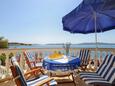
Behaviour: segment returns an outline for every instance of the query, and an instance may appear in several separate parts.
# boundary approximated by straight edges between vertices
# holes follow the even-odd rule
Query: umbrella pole
[[[94,20],[95,32],[95,40],[96,44],[95,55],[95,60],[94,58],[95,62],[95,66],[97,69],[98,64],[97,60],[98,56],[97,53],[98,49],[97,38],[97,29],[95,28],[97,28],[96,24],[97,26],[96,21],[97,21],[96,18],[96,12],[94,12]]]

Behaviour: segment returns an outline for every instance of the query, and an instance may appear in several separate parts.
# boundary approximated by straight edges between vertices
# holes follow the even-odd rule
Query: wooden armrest
[[[0,79],[0,83],[10,80],[14,79],[13,78],[12,76],[2,79]]]
[[[31,70],[36,69],[40,69],[40,71],[42,74],[46,74],[44,73],[45,69],[44,71],[43,67],[41,67],[35,66],[37,67],[32,67]]]
[[[33,74],[35,72],[41,72],[42,73],[40,68],[35,68],[37,69],[33,69],[28,71],[24,74],[25,76],[29,74]]]
[[[50,81],[54,79],[52,78],[49,77],[49,78],[43,80],[38,82],[36,86],[43,86],[45,84],[49,84]]]
[[[39,75],[43,74],[44,76],[44,73],[42,69],[40,68],[35,68],[33,69],[32,69],[26,72],[24,75],[27,80],[33,77],[39,76]]]

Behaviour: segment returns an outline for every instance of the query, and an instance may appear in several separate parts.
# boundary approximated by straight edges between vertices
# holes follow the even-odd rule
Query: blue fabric
[[[63,17],[62,21],[63,25],[63,29],[66,31],[68,31],[72,33],[81,33],[85,34],[90,33],[94,33],[95,31],[95,21],[96,23],[96,32],[102,32],[110,30],[115,29],[115,0],[83,0],[83,2],[81,4],[68,14]],[[96,16],[96,22],[94,17],[94,16]]]
[[[107,77],[107,75],[110,71],[112,69],[112,66],[114,65],[115,62],[115,57],[114,56],[113,57],[111,57],[111,59],[108,64],[108,62],[106,68],[104,70],[103,73],[100,75],[100,77],[105,79]],[[82,77],[83,78],[83,80],[90,80],[90,79],[93,80],[94,79],[94,80],[97,79],[97,76],[84,76],[84,77]],[[111,76],[109,76],[109,80]],[[115,71],[114,71],[115,72]],[[99,76],[99,75],[98,75]],[[99,77],[98,78],[99,78]]]
[[[114,73],[115,73],[115,67],[111,67],[111,69],[109,70],[109,73],[108,72],[106,76],[109,76],[105,78],[100,78],[101,79],[97,78],[97,79],[89,79],[87,81],[85,81],[87,84],[94,84],[95,83],[95,84],[99,84],[99,83],[105,83],[105,84],[108,83],[111,84],[114,83],[115,78],[113,78],[114,77]],[[107,86],[111,86],[111,85],[107,85]],[[113,79],[112,78],[113,78]]]
[[[36,86],[37,84],[38,83],[43,80],[47,79],[49,77],[47,75],[43,75],[41,76],[39,77],[41,78],[36,79],[32,81],[32,80],[27,82],[27,86]],[[54,80],[51,80],[50,82],[50,86],[54,86],[58,83]],[[46,85],[45,85],[43,86],[48,86]]]
[[[58,70],[67,71],[68,70],[72,70],[78,67],[79,65],[80,67],[80,59],[78,58],[76,58],[72,60],[67,62],[67,63],[56,62],[56,61],[48,59],[44,59],[43,62],[43,67],[48,70],[54,70],[52,71]]]
[[[110,67],[114,64],[114,58],[113,58],[113,55],[110,55],[110,56],[105,58],[105,60],[103,61],[102,66],[100,66],[101,68],[99,68],[99,71],[95,73],[95,74],[93,73],[91,74],[86,73],[86,74],[80,74],[80,78],[91,78],[91,77],[94,78],[94,77],[97,77],[100,76],[103,77],[104,79],[109,70],[110,70]],[[109,59],[106,59],[106,58],[109,58]],[[108,61],[106,62],[106,61]],[[96,74],[96,73],[98,73]],[[108,56],[108,55],[107,55]],[[83,79],[84,80],[84,79]]]

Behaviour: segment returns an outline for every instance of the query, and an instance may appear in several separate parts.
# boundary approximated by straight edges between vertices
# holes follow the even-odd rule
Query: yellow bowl
[[[51,55],[49,55],[49,59],[53,60],[62,58],[64,56],[61,54],[55,53]]]

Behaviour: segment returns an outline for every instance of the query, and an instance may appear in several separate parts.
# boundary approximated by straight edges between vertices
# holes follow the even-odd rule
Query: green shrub
[[[13,57],[15,55],[11,52],[9,55],[9,58]]]
[[[0,48],[8,48],[8,40],[0,40]]]
[[[7,54],[3,53],[0,55],[0,59],[2,63],[0,64],[4,66],[5,66],[6,55]]]

